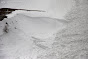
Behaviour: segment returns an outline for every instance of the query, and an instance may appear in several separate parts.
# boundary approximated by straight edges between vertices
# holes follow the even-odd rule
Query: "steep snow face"
[[[20,15],[17,15],[14,17],[7,19],[9,24],[10,24],[11,27],[13,27],[9,22],[9,21],[12,22],[9,20],[16,20],[17,21],[16,24],[14,23],[17,28],[18,29],[19,29],[25,33],[26,35],[38,38],[47,38],[51,37],[58,31],[63,30],[61,29],[65,28],[65,24],[64,26],[62,21],[61,23],[61,19],[59,22],[59,19],[55,19],[42,17],[31,17],[24,15],[18,14]],[[12,29],[12,31],[13,31],[13,30]]]
[[[40,17],[44,16],[42,17],[49,17],[53,18],[64,19],[64,15],[72,8],[72,4],[73,6],[74,4],[73,0],[1,0],[0,2],[1,2],[0,4],[0,8],[8,7],[11,8],[17,8],[28,9],[32,9],[37,10],[35,9],[39,10],[43,10],[47,12],[42,13],[36,12],[32,12],[28,14],[31,16]]]

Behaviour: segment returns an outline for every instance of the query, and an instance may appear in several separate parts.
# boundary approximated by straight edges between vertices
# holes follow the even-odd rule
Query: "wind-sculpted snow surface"
[[[1,34],[0,32],[0,53],[1,51],[0,56],[0,58],[3,59],[25,59],[23,58],[30,59],[34,59],[38,58],[39,55],[46,54],[51,48],[51,44],[53,43],[53,39],[54,39],[57,32],[58,31],[60,31],[66,27],[67,26],[63,24],[68,22],[65,19],[64,21],[62,20],[50,18],[42,17],[31,17],[20,14],[19,14],[13,17],[8,19],[4,19],[4,20],[0,22],[1,29],[0,30]]]
[[[62,21],[64,20],[60,20],[59,22],[59,19],[55,19],[43,17],[31,17],[23,15],[17,15],[16,17],[12,18],[11,19],[12,20],[16,20],[16,24],[17,22],[16,27],[22,31],[26,34],[30,36],[35,36],[37,38],[47,38],[51,36],[59,30],[63,29],[64,28],[66,27],[64,26],[63,25],[64,22]],[[11,20],[9,19],[7,19],[7,20]],[[63,23],[62,23],[60,22],[63,22]],[[15,24],[15,23],[14,22],[14,24]],[[12,25],[11,24],[11,26],[12,26]]]
[[[0,53],[0,58],[3,59],[88,59],[88,16],[88,1],[86,0],[76,0],[79,1],[79,5],[78,3],[76,8],[75,6],[75,9],[71,11],[69,15],[67,16],[67,20],[69,20],[70,21],[63,20],[63,21],[58,19],[58,22],[56,19],[48,18],[40,17],[42,18],[36,18],[23,15],[20,14],[12,18],[3,20],[4,21],[0,22]]]

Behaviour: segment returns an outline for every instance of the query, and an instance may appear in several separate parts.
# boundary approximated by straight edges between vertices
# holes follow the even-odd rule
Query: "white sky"
[[[68,11],[69,11],[73,4],[74,4],[72,0],[1,0],[0,7],[6,7],[19,8],[32,9],[44,10],[48,12],[46,13],[42,13],[43,16],[47,16],[56,18],[61,18],[59,19],[63,18],[61,19],[65,18],[63,17],[67,12]],[[37,15],[38,17],[38,14]],[[48,14],[49,15],[47,15],[47,14]]]

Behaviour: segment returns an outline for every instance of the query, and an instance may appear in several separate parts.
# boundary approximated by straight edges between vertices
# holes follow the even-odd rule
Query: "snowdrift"
[[[19,14],[21,15],[15,15],[17,16],[7,19],[6,19],[0,23],[6,22],[7,20],[9,33],[11,31],[17,31],[15,29],[16,27],[16,29],[20,30],[26,34],[26,35],[31,36],[38,38],[47,38],[53,35],[58,31],[64,28],[66,26],[63,26],[63,19],[62,21],[60,20],[59,22],[59,19],[48,18],[44,17],[31,17],[23,15]],[[4,25],[1,27],[4,28],[2,27],[6,25],[1,24]],[[2,31],[2,28],[1,30],[0,31]],[[4,23],[4,24],[5,24],[6,23]],[[14,28],[14,27],[15,27],[15,28]]]
[[[11,18],[5,19],[4,20],[0,22],[0,41],[1,39],[0,44],[0,58],[3,59],[25,59],[23,58],[30,59],[35,59],[39,56],[50,52],[51,51],[46,50],[51,48],[51,44],[52,44],[55,37],[55,34],[59,31],[60,31],[66,27],[63,23],[65,23],[62,20],[49,18],[41,17],[31,17],[20,14],[17,15]]]

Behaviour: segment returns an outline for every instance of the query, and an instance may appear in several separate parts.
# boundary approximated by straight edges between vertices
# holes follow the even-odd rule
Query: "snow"
[[[77,8],[74,10],[72,10],[72,13],[68,15],[68,18],[67,18],[69,21],[62,19],[54,18],[55,15],[52,13],[54,16],[52,17],[49,18],[49,15],[50,16],[48,12],[42,13],[44,14],[37,12],[30,12],[25,13],[22,11],[23,12],[19,14],[18,15],[19,11],[15,11],[18,13],[14,13],[13,11],[13,15],[9,15],[8,14],[9,18],[6,18],[2,21],[0,21],[0,59],[88,59],[88,26],[87,19],[88,19],[87,15],[88,9],[87,5],[85,5],[85,3],[87,4],[88,2],[87,0],[79,0],[79,2],[83,3],[82,5],[78,4]],[[37,7],[34,5],[36,5],[34,1],[35,0],[31,0],[29,1],[34,2],[33,6],[35,6],[37,9],[39,5]],[[56,6],[57,5],[53,5],[52,7]],[[52,2],[55,2],[56,4],[56,0]],[[39,0],[36,2],[38,3]],[[49,7],[47,6],[48,7],[44,9],[46,9]],[[48,3],[47,1],[47,3],[46,6]],[[8,7],[8,2],[7,5]],[[16,0],[12,0],[14,1]],[[47,0],[49,1],[51,0]],[[15,4],[14,6],[16,6]],[[41,7],[40,9],[42,9]],[[57,8],[56,10],[58,10]],[[10,0],[9,1],[10,3]],[[44,3],[44,0],[43,1]],[[45,1],[46,3],[46,0]],[[39,15],[36,15],[37,14]],[[40,16],[42,17],[39,17]],[[46,16],[48,17],[45,17]]]
[[[19,15],[19,14],[14,17],[10,18],[4,20],[7,20],[8,23],[9,23],[9,26],[11,26],[11,29],[13,26],[16,26],[16,28],[22,31],[26,34],[37,38],[47,38],[55,34],[57,31],[61,30],[66,27],[65,26],[63,26],[63,23],[61,23],[61,21],[59,22],[59,19],[47,18],[47,17],[30,17],[25,15]],[[10,22],[13,20],[13,23],[11,25]],[[16,23],[15,21],[17,21]],[[9,22],[9,21],[11,21]],[[13,24],[14,23],[14,25]],[[16,24],[17,23],[17,24]]]
[[[18,14],[15,16],[10,18],[4,19],[4,20],[0,22],[0,40],[3,40],[0,43],[2,47],[2,49],[0,46],[0,51],[2,51],[4,52],[0,54],[3,55],[2,58],[2,59],[6,58],[4,59],[16,59],[16,58],[20,59],[18,58],[22,59],[26,58],[27,59],[36,59],[37,57],[38,56],[42,54],[46,54],[46,52],[43,52],[46,50],[50,48],[51,48],[51,44],[52,44],[54,39],[56,35],[55,34],[59,31],[60,31],[66,27],[64,24],[64,22],[59,19],[50,18],[46,17],[30,17],[26,15],[22,14]],[[8,24],[5,23],[7,22]],[[49,39],[51,40],[46,40]]]
[[[28,14],[36,17],[43,17],[41,16],[46,17],[61,19],[66,19],[64,17],[67,12],[71,9],[74,4],[73,0],[1,0],[0,3],[0,8],[6,8],[4,7],[11,8],[15,8],[19,9],[19,8],[23,9],[36,10],[43,10],[47,12],[43,13],[39,13],[39,12],[35,14],[33,11],[31,14]]]

